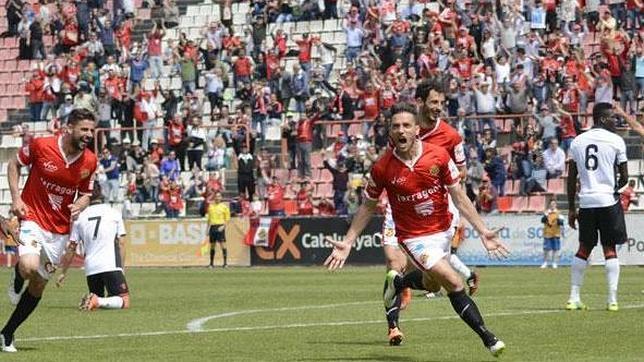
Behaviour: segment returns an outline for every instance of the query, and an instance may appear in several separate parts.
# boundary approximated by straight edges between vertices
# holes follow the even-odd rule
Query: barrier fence
[[[350,221],[347,217],[295,217],[280,219],[273,248],[249,247],[242,242],[250,226],[247,219],[234,218],[226,229],[228,264],[239,266],[272,266],[299,265],[321,266],[333,247],[325,241],[325,236],[340,240],[345,237]],[[207,266],[209,257],[209,243],[207,237],[207,226],[204,219],[163,220],[128,220],[125,225],[128,231],[126,266]],[[511,250],[510,258],[502,261],[489,259],[475,231],[469,225],[465,231],[465,239],[458,251],[459,256],[467,265],[512,266],[534,266],[542,264],[543,242],[543,228],[540,215],[485,216],[486,223],[494,227],[506,227],[500,234],[500,238]],[[384,260],[381,229],[383,216],[376,216],[370,222],[354,246],[347,264],[360,265],[383,265]],[[644,218],[636,214],[626,214],[626,223],[629,236],[628,242],[618,247],[618,255],[622,265],[644,265]],[[578,231],[563,227],[561,265],[569,265],[578,245]],[[602,247],[596,247],[589,260],[596,265],[603,262]],[[216,265],[222,265],[221,252],[217,248]]]

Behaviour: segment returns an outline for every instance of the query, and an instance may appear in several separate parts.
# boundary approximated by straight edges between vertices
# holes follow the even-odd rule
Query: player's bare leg
[[[18,272],[25,281],[29,283],[27,288],[21,296],[16,308],[3,328],[0,332],[2,340],[2,350],[5,352],[16,352],[13,342],[15,332],[19,326],[23,323],[36,308],[41,298],[48,281],[41,277],[38,271],[40,263],[40,256],[35,254],[27,254],[20,257]]]
[[[447,291],[452,306],[455,311],[468,326],[478,334],[486,348],[488,348],[494,356],[500,355],[505,348],[505,344],[501,341],[490,331],[486,327],[483,318],[480,313],[476,304],[465,292],[462,279],[445,258],[441,259],[426,272],[431,278],[441,284],[443,288]]]

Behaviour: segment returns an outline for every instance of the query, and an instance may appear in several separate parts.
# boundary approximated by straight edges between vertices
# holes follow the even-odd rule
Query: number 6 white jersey
[[[72,226],[72,231],[70,235],[70,240],[76,242],[83,242],[85,253],[85,273],[87,276],[110,271],[122,270],[122,264],[117,237],[123,237],[126,233],[123,220],[120,213],[106,204],[96,204],[88,207],[82,212]]]
[[[570,148],[570,156],[576,164],[580,180],[579,202],[580,208],[597,208],[611,206],[618,202],[616,186],[616,166],[627,161],[625,141],[618,135],[601,128],[593,128],[576,137],[573,141]]]

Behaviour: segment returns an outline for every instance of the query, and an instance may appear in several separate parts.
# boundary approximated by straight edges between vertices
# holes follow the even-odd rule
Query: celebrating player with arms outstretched
[[[445,96],[441,83],[426,80],[419,84],[415,94],[420,112],[418,116],[419,134],[419,139],[445,149],[459,170],[461,178],[466,175],[464,153],[462,139],[456,130],[440,118],[444,109]],[[423,273],[408,264],[407,257],[400,248],[395,233],[395,224],[393,220],[390,203],[385,210],[385,219],[383,227],[384,243],[383,247],[388,272],[385,283],[390,282],[395,273],[388,273],[393,270],[399,273],[406,273],[403,278],[403,291],[400,300],[396,300],[393,305],[387,303],[387,288],[384,289],[385,309],[389,330],[388,337],[391,345],[399,345],[402,341],[403,335],[398,326],[399,309],[404,308],[411,296],[410,288],[422,290],[434,291],[428,284],[435,284],[423,277]],[[461,242],[462,228],[458,210],[449,199],[449,212],[453,215],[451,227],[453,231],[449,261],[452,267],[464,277],[468,284],[470,295],[475,294],[478,288],[479,277],[477,273],[470,270],[456,255],[456,250]]]
[[[573,162],[569,162],[569,173],[567,185],[569,208],[569,223],[572,228],[576,228],[576,221],[579,220],[579,248],[571,263],[571,294],[565,309],[572,310],[582,310],[587,309],[580,299],[580,290],[583,283],[585,269],[588,264],[587,260],[598,241],[598,231],[601,236],[601,242],[605,259],[605,265],[608,287],[607,310],[618,311],[617,294],[620,268],[615,246],[627,241],[625,221],[617,190],[626,185],[628,178],[626,148],[624,140],[615,133],[615,117],[611,103],[597,103],[593,109],[594,128],[574,138],[569,152]],[[578,174],[580,183],[579,198],[580,209],[578,216],[575,206]],[[619,184],[616,185],[615,167],[619,170]]]
[[[494,356],[498,356],[505,348],[505,344],[487,329],[475,303],[465,292],[462,278],[452,267],[447,259],[453,230],[451,226],[452,216],[448,209],[448,192],[458,209],[480,234],[484,246],[490,254],[501,257],[507,256],[508,251],[497,239],[496,232],[488,229],[459,185],[459,172],[449,155],[444,149],[418,140],[419,127],[416,121],[416,108],[405,104],[394,106],[390,135],[395,149],[389,149],[374,165],[371,172],[371,179],[367,187],[365,201],[356,214],[343,242],[329,240],[335,247],[324,263],[331,270],[342,267],[351,251],[351,247],[369,221],[376,208],[381,193],[386,189],[391,205],[399,244],[417,267],[447,290],[448,296],[455,311],[479,336]],[[388,299],[393,300],[402,283],[402,278],[397,274],[391,282],[396,288],[387,288],[395,291],[386,295]]]
[[[130,305],[129,290],[123,271],[125,259],[124,237],[126,233],[122,215],[108,204],[105,204],[99,183],[95,182],[90,205],[81,213],[72,227],[69,244],[61,266],[62,272],[57,281],[59,287],[65,278],[66,273],[76,251],[77,243],[82,242],[85,251],[84,266],[89,292],[83,297],[79,306],[81,310],[92,311],[99,308],[112,309],[127,309]],[[104,296],[107,289],[107,297]]]
[[[37,307],[48,280],[55,271],[67,243],[71,223],[89,203],[97,161],[97,157],[86,147],[92,143],[95,126],[95,119],[93,113],[85,109],[75,109],[69,115],[67,127],[61,135],[35,139],[30,145],[20,149],[16,157],[9,161],[8,170],[8,181],[12,199],[12,210],[21,220],[19,239],[19,261],[16,265],[8,291],[12,304],[17,304],[16,308],[0,333],[1,349],[5,352],[16,352],[13,342],[15,331]],[[24,166],[30,166],[29,175],[22,193],[19,192],[20,168]]]

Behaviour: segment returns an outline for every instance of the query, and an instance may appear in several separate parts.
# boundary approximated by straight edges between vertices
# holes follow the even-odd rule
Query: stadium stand
[[[1,176],[6,174],[6,162],[17,149],[35,137],[57,132],[71,106],[92,106],[105,130],[97,133],[97,147],[109,144],[120,165],[120,191],[115,205],[134,217],[163,215],[164,193],[170,183],[159,179],[166,155],[175,150],[182,171],[176,182],[188,201],[181,215],[195,212],[214,190],[223,190],[228,198],[238,197],[236,159],[246,143],[258,164],[255,178],[262,201],[271,175],[285,186],[286,213],[298,213],[292,187],[301,181],[300,162],[288,163],[307,131],[303,120],[319,119],[311,128],[310,170],[314,199],[333,198],[340,213],[343,197],[334,197],[333,175],[323,167],[322,152],[332,155],[332,163],[346,165],[351,179],[349,192],[360,192],[370,163],[385,146],[384,125],[388,109],[396,102],[414,102],[415,84],[427,77],[443,82],[448,92],[446,118],[463,136],[467,154],[476,154],[485,173],[492,172],[485,149],[494,148],[506,172],[489,178],[501,177],[495,203],[499,212],[540,212],[551,197],[564,209],[566,173],[548,180],[545,192],[522,196],[520,185],[527,178],[550,138],[557,137],[564,152],[570,139],[592,125],[586,114],[596,101],[617,99],[632,114],[639,108],[642,90],[635,77],[644,74],[643,39],[637,25],[602,6],[597,9],[561,6],[548,22],[533,15],[543,10],[526,5],[522,10],[505,0],[478,6],[467,1],[427,2],[382,0],[367,8],[339,1],[336,9],[319,7],[322,2],[304,1],[297,6],[286,2],[203,2],[199,0],[131,1],[106,2],[97,14],[91,11],[97,2],[66,2],[46,4],[0,0],[4,13],[0,14],[0,129]],[[642,140],[625,126],[618,131],[627,141],[630,173],[641,201],[644,196]],[[6,213],[10,202],[5,177],[0,177],[0,213]],[[479,180],[470,180],[467,188],[473,200],[477,199]],[[597,22],[578,16],[581,12],[599,14]],[[163,153],[152,153],[152,140],[156,140]],[[208,182],[208,172],[217,171],[217,181]],[[37,45],[42,39],[44,59]],[[261,156],[259,148],[268,150],[268,156]],[[644,209],[642,201],[632,209]]]

